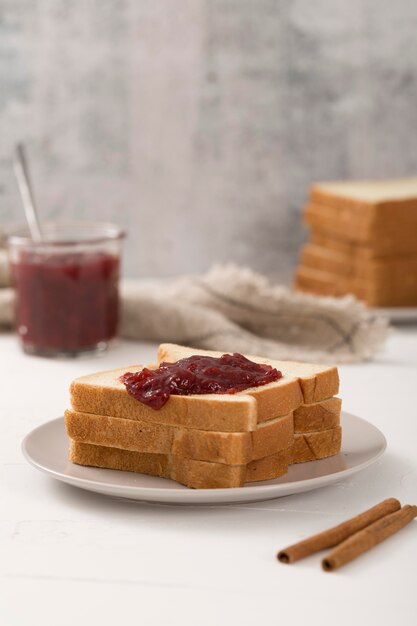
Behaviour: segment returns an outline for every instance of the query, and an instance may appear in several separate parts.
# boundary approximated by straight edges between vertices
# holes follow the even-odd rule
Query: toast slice
[[[356,233],[352,234],[327,218],[323,218],[310,211],[308,216],[304,214],[304,221],[310,228],[312,242],[317,243],[326,242],[325,246],[342,250],[351,249],[356,252],[362,249],[364,255],[373,258],[382,258],[400,255],[413,254],[417,254],[417,239],[409,234],[401,236],[397,234],[393,236],[376,236],[369,240],[363,238],[359,241]]]
[[[164,406],[158,410],[154,410],[131,397],[119,379],[121,375],[129,371],[139,371],[144,367],[140,365],[133,365],[129,367],[97,373],[78,378],[70,385],[71,407],[80,412],[123,418],[197,429],[226,432],[246,432],[255,430],[258,422],[286,415],[302,404],[302,395],[298,378],[287,374],[277,381],[255,388],[251,388],[235,394],[212,394],[181,396],[172,395]],[[194,354],[198,351],[190,351]]]
[[[125,372],[142,370],[143,365],[133,365],[128,367],[96,373],[78,378],[73,381],[70,388],[71,406],[75,411],[113,417],[192,428],[225,432],[245,432],[255,430],[257,422],[257,407],[256,400],[248,395],[236,394],[215,394],[184,396],[172,395],[167,403],[158,411],[141,403],[128,394],[123,383],[119,379]]]
[[[282,381],[289,380],[297,380],[302,391],[302,403],[307,404],[317,402],[336,395],[339,389],[339,381],[338,372],[336,367],[314,364],[309,364],[287,361],[272,360],[250,355],[246,357],[257,363],[268,364],[278,369],[283,375]],[[172,362],[195,354],[219,357],[223,352],[208,351],[167,343],[159,346],[157,358],[159,364],[163,361]],[[270,418],[281,414],[273,410],[274,402],[272,395],[268,402],[263,392],[265,386],[243,392],[255,398],[258,403],[258,410],[261,415],[258,420],[267,419],[267,414]],[[284,402],[276,400],[276,407],[281,403],[285,406]],[[294,406],[286,412],[294,410],[299,407]]]
[[[403,241],[396,244],[391,241],[391,245],[381,249],[371,246],[367,243],[359,243],[342,238],[328,233],[324,230],[314,228],[310,234],[310,240],[311,244],[316,245],[339,254],[343,254],[349,258],[354,258],[360,261],[365,262],[379,260],[397,260],[402,259],[407,260],[407,257],[413,257],[417,256],[417,239],[410,241],[410,249],[405,246]]]
[[[342,400],[337,397],[332,397],[317,403],[305,405],[301,405],[298,409],[294,411],[294,433],[307,433],[313,431],[323,431],[335,428],[340,425],[340,419]]]
[[[370,281],[364,282],[358,279],[352,279],[318,269],[301,265],[296,269],[294,285],[298,290],[325,296],[342,296],[351,293],[371,306],[412,306],[417,304],[417,283],[412,275],[409,280],[404,276],[404,281],[383,285],[373,285]]]
[[[230,465],[190,459],[186,459],[172,455],[146,453],[71,441],[70,446],[69,458],[73,463],[88,466],[135,472],[172,479],[188,487],[195,488],[230,488],[243,486],[245,482],[268,480],[279,477],[287,472],[292,453],[292,447],[265,458],[243,465]]]
[[[375,287],[383,289],[390,285],[394,288],[398,280],[402,281],[403,287],[406,283],[410,289],[417,288],[417,254],[396,259],[367,261],[355,257],[351,255],[335,252],[324,247],[311,244],[306,244],[301,251],[301,262],[303,266],[336,274],[342,277],[359,280],[366,284],[368,282]]]
[[[338,277],[334,274],[302,265],[299,265],[295,271],[294,280],[294,288],[298,290],[323,296],[331,296],[340,297],[348,294],[352,294],[370,305],[377,305],[379,301],[378,295],[375,290],[369,290],[355,286],[346,278]]]
[[[65,420],[68,436],[74,441],[146,453],[171,454],[179,457],[235,465],[241,465],[276,453],[291,446],[294,440],[293,413],[260,423],[253,432],[222,432],[206,431],[150,422],[83,413],[68,409],[65,413]]]
[[[330,208],[326,206],[315,204],[308,204],[304,209],[304,221],[313,229],[325,230],[335,236],[362,244],[367,244],[379,250],[399,247],[403,241],[408,249],[415,249],[415,238],[413,234],[417,226],[417,218],[409,223],[402,223],[394,214],[384,220],[377,220],[369,215],[350,211],[351,210]]]
[[[404,221],[417,219],[417,177],[374,181],[370,180],[352,181],[337,181],[318,183],[312,186],[310,190],[310,197],[311,201],[328,207],[340,209],[347,209],[362,215],[379,216],[384,220],[394,215],[397,220]]]
[[[291,463],[301,463],[321,459],[338,454],[341,448],[341,444],[342,430],[340,426],[328,430],[304,433],[298,433],[294,435],[294,442]]]

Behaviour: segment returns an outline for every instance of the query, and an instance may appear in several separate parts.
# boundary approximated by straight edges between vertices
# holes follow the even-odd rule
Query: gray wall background
[[[206,269],[214,260],[243,262],[276,278],[288,279],[304,234],[299,214],[312,180],[364,177],[392,177],[417,173],[417,0],[57,0],[0,0],[0,221],[7,224],[20,219],[21,211],[9,162],[16,139],[28,141],[43,218],[74,217],[114,220],[129,229],[125,260],[127,275],[169,275]]]

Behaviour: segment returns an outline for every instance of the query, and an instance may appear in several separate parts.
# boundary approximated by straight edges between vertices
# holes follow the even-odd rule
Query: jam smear
[[[120,377],[130,395],[147,406],[157,410],[163,407],[172,395],[213,394],[232,394],[253,387],[258,387],[276,381],[282,377],[282,373],[270,365],[254,363],[239,353],[223,355],[219,358],[207,356],[194,355],[180,360],[174,363],[162,362],[157,369],[153,370],[146,368],[138,372],[128,372]]]

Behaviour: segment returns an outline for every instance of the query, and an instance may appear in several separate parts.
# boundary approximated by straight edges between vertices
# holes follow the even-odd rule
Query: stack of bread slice
[[[340,399],[332,397],[338,393],[339,382],[337,368],[320,365],[273,361],[256,357],[247,357],[256,362],[272,364],[284,374],[278,381],[232,394],[213,394],[180,396],[172,395],[161,409],[156,410],[131,397],[119,379],[125,372],[141,370],[143,366],[134,365],[126,368],[93,374],[76,379],[71,386],[71,408],[65,413],[67,432],[70,438],[70,460],[77,464],[137,472],[169,478],[192,488],[217,488],[240,487],[247,482],[267,480],[281,476],[287,472],[289,464],[322,458],[339,453],[341,443],[340,414]],[[180,359],[197,354],[218,356],[222,354],[163,343],[158,350],[158,361],[175,362]]]
[[[351,292],[370,306],[417,306],[417,178],[389,181],[353,181],[316,184],[311,188],[309,201],[304,210],[304,218],[311,230],[310,241],[302,248],[300,263],[295,276],[295,287],[301,290],[321,295],[344,295]]]
[[[285,375],[284,372],[297,379],[301,392],[299,405],[294,407],[292,416],[294,437],[291,449],[290,464],[316,460],[337,454],[341,447],[341,431],[340,420],[342,400],[336,396],[339,389],[339,380],[337,368],[314,364],[272,360],[258,357],[250,356],[251,361],[272,365]],[[161,344],[158,350],[158,363],[164,362],[175,362],[180,359],[196,354],[219,357],[223,353],[196,349],[170,344]],[[271,446],[275,445],[273,432],[270,443]],[[270,412],[274,413],[280,409],[271,407]],[[267,420],[263,425],[274,422]],[[255,430],[255,437],[258,436]]]

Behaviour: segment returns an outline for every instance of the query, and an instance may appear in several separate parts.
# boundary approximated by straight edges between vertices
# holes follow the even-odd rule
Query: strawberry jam
[[[38,352],[58,351],[66,353],[75,353],[92,348],[114,337],[117,328],[118,310],[119,257],[105,252],[85,252],[40,254],[32,251],[24,251],[12,266],[18,297],[16,312],[17,329],[24,346]]]
[[[136,373],[126,372],[120,379],[124,384],[129,394],[142,403],[155,409],[159,409],[163,407],[172,395],[213,394],[233,394],[251,387],[258,387],[276,381],[282,377],[282,373],[269,365],[255,363],[238,353],[223,355],[219,358],[196,355],[182,359],[174,363],[162,362],[156,370],[146,368]]]

